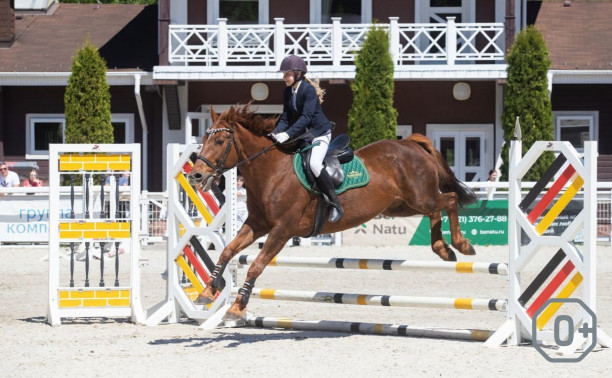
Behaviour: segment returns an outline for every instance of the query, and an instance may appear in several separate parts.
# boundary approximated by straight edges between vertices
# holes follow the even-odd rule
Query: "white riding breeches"
[[[312,144],[319,142],[319,144],[314,146],[312,150],[309,163],[311,170],[315,177],[319,177],[320,173],[323,168],[323,161],[326,155],[331,138],[331,133],[314,138]]]

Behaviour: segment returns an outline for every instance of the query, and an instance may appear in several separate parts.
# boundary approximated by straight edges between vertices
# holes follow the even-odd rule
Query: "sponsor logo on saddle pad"
[[[357,171],[350,171],[347,175],[346,173],[346,178],[353,179],[355,179],[362,176],[362,173]]]

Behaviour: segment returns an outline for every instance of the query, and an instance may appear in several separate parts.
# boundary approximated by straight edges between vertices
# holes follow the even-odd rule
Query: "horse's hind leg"
[[[261,274],[265,268],[282,249],[290,236],[279,236],[278,233],[270,232],[262,249],[249,268],[247,274],[243,287],[239,289],[238,294],[235,301],[225,315],[224,320],[237,320],[241,319],[246,320],[246,307],[248,303],[251,292],[257,279]]]
[[[441,195],[445,199],[444,208],[449,217],[449,221],[451,236],[451,244],[461,253],[465,255],[475,255],[475,250],[468,240],[463,237],[460,229],[458,217],[458,201],[457,194],[453,192],[445,193]]]
[[[442,235],[441,227],[442,223],[441,218],[441,212],[435,212],[430,214],[429,215],[430,219],[431,239],[431,245],[433,250],[442,260],[447,261],[458,261],[455,253],[445,241]]]

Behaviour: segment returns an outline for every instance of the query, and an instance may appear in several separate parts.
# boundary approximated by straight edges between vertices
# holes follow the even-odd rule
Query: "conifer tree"
[[[529,26],[518,34],[507,56],[508,68],[508,73],[502,118],[505,143],[502,149],[503,164],[501,168],[502,180],[507,180],[510,142],[514,134],[516,117],[519,117],[522,135],[522,149],[523,155],[537,141],[546,141],[553,140],[553,121],[551,101],[549,95],[547,74],[551,64],[547,47],[542,35],[535,27]],[[536,182],[550,165],[554,157],[552,153],[544,153],[522,179]]]
[[[397,118],[397,111],[393,106],[394,82],[394,64],[389,49],[389,37],[386,31],[374,25],[368,32],[365,40],[355,60],[356,72],[355,79],[351,85],[354,98],[352,106],[349,112],[348,127],[352,147],[356,149],[379,140],[396,138]]]
[[[72,68],[64,98],[66,123],[66,143],[114,143],[113,127],[111,123],[110,96],[109,86],[106,80],[106,64],[99,54],[96,47],[87,40],[73,60]]]

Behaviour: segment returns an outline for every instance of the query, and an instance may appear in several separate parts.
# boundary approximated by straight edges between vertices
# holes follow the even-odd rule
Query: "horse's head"
[[[190,184],[198,186],[204,185],[208,190],[214,179],[221,176],[226,170],[230,169],[244,161],[253,159],[260,155],[263,148],[272,146],[269,139],[265,137],[273,128],[276,122],[276,118],[265,118],[250,110],[248,105],[233,107],[219,115],[211,108],[212,126],[207,130],[203,140],[203,145],[192,170],[188,176]]]
[[[203,145],[192,170],[188,176],[189,181],[191,185],[201,186],[205,184],[205,190],[208,190],[215,178],[220,177],[224,171],[236,164],[238,160],[238,156],[236,152],[236,127],[235,119],[236,111],[233,106],[227,111],[220,115],[216,114],[211,106],[212,125],[207,131],[203,138]]]

